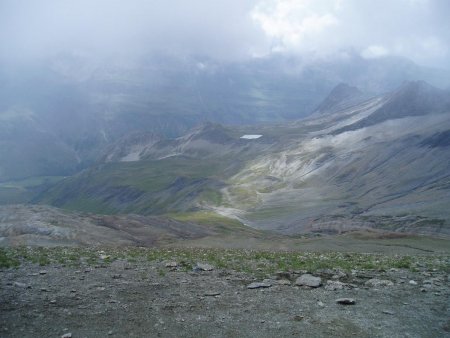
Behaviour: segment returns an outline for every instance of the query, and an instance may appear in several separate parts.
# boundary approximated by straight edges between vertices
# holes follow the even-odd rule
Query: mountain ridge
[[[147,214],[159,214],[208,210],[236,219],[252,227],[292,234],[310,231],[309,223],[314,222],[316,230],[327,231],[372,226],[388,230],[449,235],[450,215],[446,206],[450,175],[450,165],[440,159],[450,157],[450,149],[447,145],[447,134],[450,129],[450,110],[447,111],[447,93],[421,83],[410,83],[391,93],[328,114],[324,114],[291,124],[274,126],[226,127],[215,124],[206,124],[179,138],[157,141],[142,158],[133,162],[114,162],[101,164],[56,185],[35,200],[61,207],[85,210],[83,205],[89,205],[88,211],[112,213],[133,212]],[[405,98],[418,90],[426,99],[420,101],[419,114],[405,115],[403,111],[395,113],[396,102],[404,102]],[[244,134],[261,134],[260,138],[252,140],[240,139]],[[378,116],[384,109],[395,114]],[[428,226],[427,222],[436,222],[436,226]],[[435,97],[442,98],[441,102],[434,102]],[[346,221],[354,226],[344,227]],[[402,215],[410,215],[405,222]]]

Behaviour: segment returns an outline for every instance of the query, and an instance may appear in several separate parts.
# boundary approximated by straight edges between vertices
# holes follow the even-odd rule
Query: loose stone
[[[195,267],[194,266],[194,271],[211,271],[215,268],[212,265],[204,263],[197,263]]]
[[[303,274],[296,280],[295,284],[299,286],[306,286],[315,288],[319,287],[322,283],[322,281],[320,277],[317,277],[310,274]]]
[[[366,281],[365,285],[371,287],[380,287],[393,286],[394,284],[392,281],[379,279],[375,278],[373,278]]]
[[[351,298],[340,298],[336,300],[336,303],[343,305],[354,305],[356,303],[355,299]]]
[[[249,289],[268,288],[272,286],[270,283],[264,282],[254,282],[250,284],[246,287]]]

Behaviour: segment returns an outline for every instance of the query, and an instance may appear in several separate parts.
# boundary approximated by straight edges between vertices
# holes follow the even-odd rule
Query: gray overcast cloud
[[[450,68],[450,1],[446,0],[210,0],[170,0],[164,1],[146,0],[1,0],[0,5],[0,58],[13,60],[46,57],[65,50],[87,53],[101,57],[118,56],[137,56],[154,51],[167,51],[178,55],[197,54],[223,59],[232,59],[266,55],[273,52],[317,56],[331,56],[351,47],[367,58],[376,58],[388,55],[406,56],[420,64]]]

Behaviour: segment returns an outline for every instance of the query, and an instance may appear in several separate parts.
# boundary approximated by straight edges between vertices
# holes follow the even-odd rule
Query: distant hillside
[[[0,182],[39,176],[66,176],[90,166],[118,141],[135,133],[149,133],[171,138],[178,137],[206,121],[231,125],[253,125],[259,123],[282,123],[303,118],[311,113],[337,84],[346,82],[351,89],[354,85],[369,97],[391,91],[405,81],[421,79],[446,89],[450,83],[449,72],[421,67],[405,59],[390,57],[368,60],[350,52],[348,59],[306,61],[297,58],[278,55],[227,63],[200,57],[179,59],[166,55],[150,55],[139,61],[125,63],[117,62],[102,64],[78,54],[64,53],[27,65],[26,70],[5,67],[0,73],[0,175]],[[357,102],[358,95],[338,87],[319,109],[328,111],[338,101],[345,106],[344,101]],[[19,111],[26,111],[29,117],[25,122]]]
[[[450,130],[450,112],[447,108],[447,93],[424,83],[409,83],[392,93],[376,97],[337,111],[323,114],[296,123],[247,127],[225,127],[215,124],[206,124],[179,138],[167,140],[150,137],[133,137],[118,143],[112,151],[104,156],[106,163],[100,163],[72,177],[62,180],[34,200],[69,209],[105,213],[125,213],[158,214],[209,210],[238,220],[253,227],[289,233],[310,232],[342,232],[363,228],[379,228],[391,231],[413,232],[441,235],[450,235],[450,214],[448,209],[450,182],[450,163],[442,160],[450,157],[450,149],[447,137]],[[409,109],[397,109],[399,102],[405,102]],[[256,139],[240,138],[246,134],[259,135]],[[410,98],[411,91],[421,99],[416,101]],[[114,149],[120,149],[120,156],[109,156],[118,152]]]

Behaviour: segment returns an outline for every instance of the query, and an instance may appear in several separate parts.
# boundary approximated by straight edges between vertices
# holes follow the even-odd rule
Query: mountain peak
[[[391,94],[385,107],[385,109],[389,108],[390,111],[395,112],[396,117],[426,115],[436,113],[442,113],[450,110],[450,92],[437,88],[424,81],[412,81],[406,82],[398,89]]]
[[[328,95],[316,109],[314,112],[316,114],[330,114],[342,109],[361,100],[365,96],[357,87],[351,86],[345,83],[340,83],[334,87]]]
[[[393,93],[398,94],[405,94],[409,93],[413,94],[422,93],[431,93],[441,91],[441,90],[422,80],[419,80],[415,81],[406,81]]]

